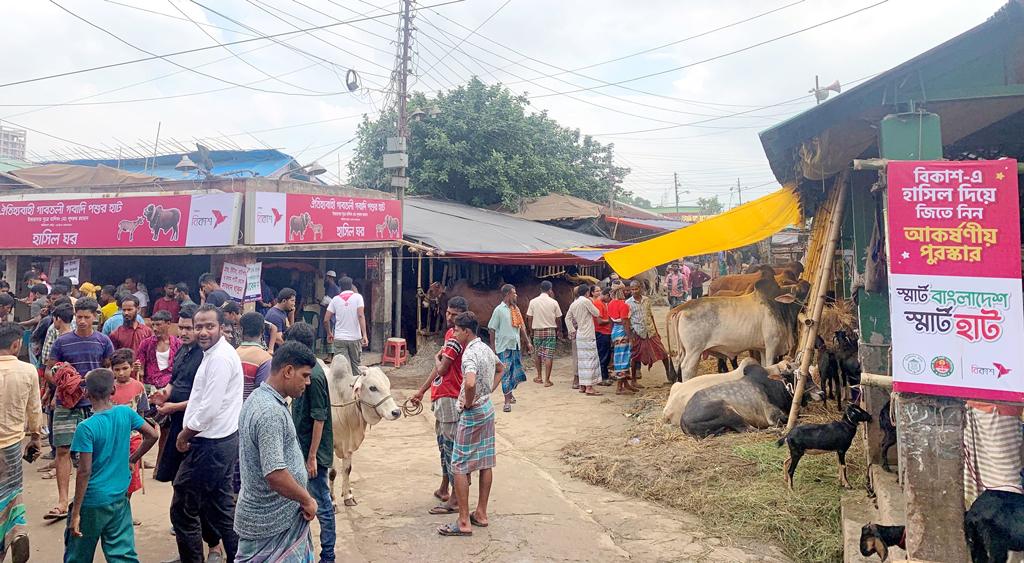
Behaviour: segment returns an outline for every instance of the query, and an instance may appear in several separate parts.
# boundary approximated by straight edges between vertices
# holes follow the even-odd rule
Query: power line
[[[287,92],[248,86],[212,75],[181,64],[163,55],[158,55],[126,40],[116,34],[63,6],[55,0],[50,0],[50,2],[70,15],[99,31],[134,49],[165,61],[175,66],[198,75],[234,86],[253,90],[265,93],[300,96],[318,97],[323,96],[331,96],[350,93],[346,90],[332,93]],[[225,47],[229,44],[219,43],[209,48]]]
[[[749,22],[775,13],[805,2],[807,0],[796,0],[796,1],[764,12],[705,31],[674,41],[619,57],[568,70],[563,71],[549,76],[556,76],[571,73],[575,74],[576,72],[624,60],[630,58],[649,53],[680,44]]]
[[[450,49],[433,65],[427,69],[426,74],[430,73],[436,65],[439,62],[451,54],[452,51],[459,48],[468,37],[474,34],[494,17],[512,1],[510,0],[505,0],[505,2],[500,6],[475,28]]]
[[[682,70],[724,58],[790,37],[809,30],[817,28],[865,11],[888,2],[888,0],[882,0],[873,4],[810,26],[805,27],[788,33],[725,53],[683,65],[631,78],[587,88],[537,96],[537,98],[576,93],[618,85]]]
[[[215,45],[194,48],[118,62],[105,64],[91,67],[14,81],[0,84],[0,88],[36,82],[124,66],[149,61],[220,48],[220,46]],[[365,21],[398,14],[398,12],[390,12],[382,15],[350,20],[298,30],[272,34],[261,37],[256,37],[224,43],[223,46],[230,46],[281,37]],[[466,0],[447,0],[447,1],[413,9],[422,10],[464,2]]]

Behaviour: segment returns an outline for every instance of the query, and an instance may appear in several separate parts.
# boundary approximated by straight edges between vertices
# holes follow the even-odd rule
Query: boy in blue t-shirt
[[[157,430],[128,406],[113,406],[111,399],[115,389],[115,377],[110,369],[101,368],[90,371],[86,377],[86,388],[94,415],[78,424],[70,449],[79,454],[79,461],[72,512],[65,534],[65,563],[91,563],[94,559],[97,542],[101,542],[103,552],[107,561],[138,561],[134,541],[133,521],[127,493],[131,477],[130,465],[141,459],[158,440]],[[129,456],[129,443],[132,430],[139,430],[143,436],[143,444]]]

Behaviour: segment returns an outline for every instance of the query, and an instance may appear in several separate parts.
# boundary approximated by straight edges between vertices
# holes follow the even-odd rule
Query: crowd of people
[[[20,459],[48,458],[42,477],[56,480],[57,504],[41,518],[66,521],[65,561],[92,561],[98,543],[108,560],[137,560],[130,500],[149,468],[157,481],[170,482],[174,493],[168,509],[178,554],[172,561],[313,561],[310,520],[320,520],[320,561],[333,561],[335,541],[334,510],[327,479],[333,460],[331,406],[325,365],[313,355],[319,329],[294,319],[297,295],[292,288],[281,289],[263,313],[242,311],[207,273],[199,278],[200,303],[193,302],[184,283],[166,283],[161,297],[150,302],[135,278],[128,277],[122,287],[81,285],[67,278],[31,284],[29,317],[20,323],[9,322],[12,297],[0,291],[0,384],[4,422],[0,433],[0,552],[11,551],[18,562],[28,555]],[[613,275],[602,283],[579,285],[572,304],[563,312],[548,280],[522,313],[515,286],[506,284],[485,328],[461,296],[447,302],[448,331],[430,374],[410,401],[419,405],[429,390],[442,471],[432,514],[458,514],[457,521],[437,529],[444,536],[465,536],[488,523],[487,507],[495,462],[495,408],[490,395],[501,386],[504,413],[514,409],[516,387],[527,380],[521,354],[533,354],[537,383],[549,388],[555,348],[560,334],[572,342],[574,366],[572,388],[587,396],[600,396],[599,387],[616,384],[619,395],[639,391],[642,366],[669,362],[654,320],[648,288],[639,281],[624,282]],[[329,276],[323,322],[336,361],[348,361],[357,375],[367,338],[363,299],[350,278]],[[702,285],[701,270],[682,263],[670,266],[665,287],[679,301],[700,296],[689,284]],[[470,512],[469,486],[472,473],[478,473],[479,501]],[[30,330],[28,362],[19,361],[25,330]],[[156,445],[155,466],[143,466],[142,458]],[[47,437],[50,452],[43,454],[42,435]]]
[[[28,318],[13,323],[14,296],[0,290],[0,488],[0,561],[11,551],[14,562],[26,561],[29,555],[21,460],[40,463],[41,477],[56,482],[57,502],[41,519],[65,521],[65,562],[92,562],[99,544],[107,561],[137,561],[130,496],[142,486],[143,471],[152,469],[155,480],[171,483],[173,494],[168,511],[178,553],[171,561],[314,561],[308,521],[320,518],[320,561],[334,561],[334,511],[327,481],[333,458],[331,407],[324,364],[313,355],[319,328],[294,319],[296,291],[282,288],[264,313],[246,312],[221,289],[211,273],[199,277],[200,303],[193,302],[184,283],[166,283],[161,297],[150,302],[147,291],[130,275],[121,287],[80,284],[69,278],[57,278],[51,286],[35,271],[29,281]],[[338,358],[358,366],[367,337],[363,302],[349,277],[332,282],[324,325]],[[142,458],[156,445],[155,465],[143,466]]]

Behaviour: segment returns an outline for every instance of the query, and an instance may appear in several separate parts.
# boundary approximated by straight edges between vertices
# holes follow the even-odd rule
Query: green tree
[[[487,86],[474,77],[469,83],[431,98],[416,92],[410,97],[410,113],[422,112],[423,119],[412,119],[410,126],[409,159],[410,193],[433,196],[478,206],[518,205],[522,199],[554,193],[564,193],[596,202],[608,202],[610,183],[619,199],[632,197],[620,184],[630,169],[607,164],[614,161],[614,145],[604,145],[576,130],[562,127],[543,112],[528,112],[528,98],[513,94],[501,85]],[[396,114],[392,109],[373,121],[365,116],[358,130],[358,146],[348,166],[350,183],[358,187],[391,190],[389,176],[382,166],[386,137],[396,135]]]
[[[715,215],[721,213],[724,207],[717,195],[710,198],[698,198],[696,205],[698,206],[701,215]]]

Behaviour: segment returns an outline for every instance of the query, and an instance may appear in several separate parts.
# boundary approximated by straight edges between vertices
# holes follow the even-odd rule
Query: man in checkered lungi
[[[531,328],[533,344],[535,351],[535,363],[537,371],[537,377],[532,380],[536,383],[543,383],[545,387],[552,387],[551,376],[554,354],[557,342],[557,332],[562,314],[559,303],[553,298],[552,282],[545,280],[540,283],[541,294],[529,302],[527,313],[527,325]]]
[[[446,524],[438,529],[438,533],[444,536],[469,536],[473,534],[473,526],[484,527],[489,525],[487,510],[495,463],[495,412],[490,397],[492,390],[499,385],[505,368],[490,347],[476,336],[479,325],[473,312],[464,312],[455,317],[455,337],[464,348],[462,360],[463,382],[458,401],[461,414],[456,430],[451,462],[451,469],[455,482],[455,494],[458,500],[459,517],[457,522]],[[469,512],[469,474],[479,470],[479,491],[477,507],[473,512]]]
[[[429,376],[414,396],[410,399],[413,404],[420,404],[427,390],[431,391],[431,406],[435,419],[435,428],[442,469],[442,478],[440,487],[432,494],[442,502],[430,510],[430,514],[446,514],[458,512],[458,501],[454,494],[450,494],[449,486],[455,487],[451,472],[451,456],[454,445],[455,431],[459,416],[457,401],[462,385],[462,362],[463,346],[454,336],[454,318],[469,308],[466,300],[460,296],[450,298],[447,304],[446,317],[449,328],[445,335],[444,344],[435,359],[435,365]]]

